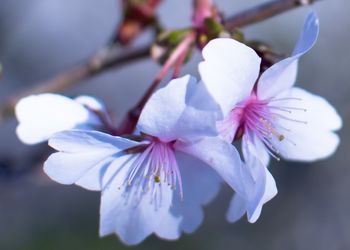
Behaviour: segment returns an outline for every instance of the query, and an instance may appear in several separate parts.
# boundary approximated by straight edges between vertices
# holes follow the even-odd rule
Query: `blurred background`
[[[317,45],[301,60],[298,81],[298,85],[325,97],[337,108],[344,121],[343,129],[339,132],[342,142],[335,155],[328,159],[310,164],[283,162],[270,166],[280,193],[264,207],[261,217],[256,224],[250,224],[244,219],[235,224],[226,223],[225,215],[231,195],[229,188],[223,187],[221,193],[206,209],[205,221],[199,230],[174,242],[163,241],[153,236],[138,246],[130,248],[123,246],[115,235],[100,239],[98,235],[99,193],[87,191],[75,186],[65,186],[54,183],[43,174],[41,166],[47,146],[41,145],[32,147],[21,144],[15,135],[16,120],[12,119],[0,123],[0,250],[49,250],[63,249],[67,250],[134,249],[240,249],[279,250],[312,249],[323,250],[350,249],[350,178],[349,155],[350,89],[349,85],[350,55],[349,48],[350,0],[327,0],[310,7],[297,9],[243,29],[248,38],[266,41],[280,52],[290,52],[299,34],[305,16],[312,8],[319,14],[321,31]],[[117,0],[88,1],[84,0],[0,0],[0,59],[5,72],[0,82],[0,102],[4,101],[6,97],[46,79],[83,61],[109,40],[120,19],[120,7]],[[67,95],[89,94],[102,98],[114,113],[117,123],[129,108],[133,106],[153,79],[160,66],[149,60],[142,60],[94,77],[66,91]],[[181,27],[189,25],[191,14],[191,0],[165,0],[159,10],[162,22],[169,27]],[[266,1],[256,0],[215,0],[227,16]],[[196,66],[201,57],[197,54],[182,72],[198,75]],[[136,42],[141,44],[150,40],[150,35],[145,35]]]

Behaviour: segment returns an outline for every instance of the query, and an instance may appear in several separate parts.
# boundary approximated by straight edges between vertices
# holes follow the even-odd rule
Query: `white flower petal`
[[[242,218],[247,211],[247,200],[239,195],[235,194],[234,194],[230,202],[229,208],[227,214],[226,213],[226,218],[229,222],[233,223],[237,221]]]
[[[273,138],[272,142],[274,146],[279,152],[280,155],[284,158],[289,160],[302,161],[311,161],[320,160],[328,157],[332,155],[336,150],[339,144],[339,137],[334,132],[321,130],[317,130],[305,127],[303,130],[297,127],[293,127],[290,131],[285,131],[283,135],[286,138],[282,141]]]
[[[75,181],[75,184],[89,190],[96,191],[97,191],[101,190],[102,186],[102,180],[111,162],[114,158],[114,156],[110,156],[110,157],[101,158],[101,161],[97,164],[93,166],[88,169],[86,164],[85,166],[85,170],[80,178]],[[77,159],[78,157],[76,154],[76,159],[79,161],[75,161],[75,165],[76,163],[77,162],[81,162],[81,158]],[[82,155],[84,159],[84,157],[86,156]],[[63,176],[65,175],[64,173]]]
[[[217,122],[217,129],[221,138],[230,143],[232,143],[234,139],[240,124],[240,122],[238,118],[236,118],[236,114],[234,112],[230,112],[225,118]]]
[[[94,131],[66,131],[54,135],[50,142],[55,148],[62,151],[51,155],[45,164],[44,170],[50,177],[59,182],[65,184],[70,184],[75,183],[91,190],[102,190],[100,232],[101,236],[113,233],[118,234],[122,241],[128,244],[136,244],[158,229],[160,224],[166,221],[170,224],[165,225],[163,229],[162,236],[168,239],[177,238],[181,219],[171,214],[169,210],[171,205],[173,190],[167,185],[162,183],[163,187],[161,191],[158,190],[158,194],[161,194],[161,198],[155,199],[152,192],[143,193],[142,197],[132,194],[138,187],[138,185],[127,186],[128,176],[135,160],[140,154],[125,154],[122,150],[139,145],[140,143]],[[158,201],[158,205],[154,204]]]
[[[220,106],[225,117],[234,105],[248,96],[249,96],[255,83],[259,73],[261,60],[255,52],[254,50],[243,44],[232,39],[224,38],[219,38],[211,41],[206,45],[202,51],[204,61],[199,64],[199,70],[202,80],[205,84],[209,92]]]
[[[270,156],[265,145],[264,144],[255,134],[251,133],[247,133],[243,136],[242,141],[242,149],[244,146],[243,152],[245,152],[244,157],[247,162],[254,162],[255,160],[254,158],[258,158],[262,164],[263,165],[267,167],[269,163],[270,159]],[[252,156],[253,158],[254,159],[250,159]]]
[[[57,132],[74,128],[82,128],[87,129],[93,125],[100,125],[97,117],[82,105],[67,97],[55,94],[42,94],[38,95],[34,95],[21,99],[17,104],[15,108],[15,113],[19,123],[16,131],[18,136],[21,141],[27,144],[33,144],[45,141],[53,134]]]
[[[68,130],[53,135],[48,142],[51,147],[59,151],[70,153],[81,153],[83,152],[88,153],[92,151],[103,150],[108,150],[112,152],[120,151],[131,146],[135,146],[140,143],[123,138],[96,131],[80,130]]]
[[[277,117],[281,117],[277,121],[278,126],[285,139],[280,142],[274,138],[273,143],[283,157],[290,160],[311,161],[326,158],[334,153],[339,143],[339,137],[331,131],[338,130],[342,125],[342,120],[333,107],[323,98],[299,88],[293,88],[288,91],[281,93],[275,100],[282,99],[282,101],[275,101],[281,106],[291,107],[302,110],[294,110],[290,113],[276,110]]]
[[[277,193],[277,189],[275,181],[273,177],[265,166],[261,165],[261,167],[260,168],[264,170],[264,176],[265,181],[264,182],[261,186],[262,191],[263,189],[263,196],[257,195],[256,198],[260,198],[255,200],[255,202],[251,203],[251,206],[248,205],[247,213],[249,222],[251,223],[255,223],[260,216],[263,205],[272,199]]]
[[[96,169],[96,176],[94,176],[91,183],[87,182],[86,185],[81,185],[90,190],[101,190],[101,179],[103,175],[105,163],[108,167],[109,161],[106,161],[110,154],[110,152],[96,151],[98,152],[84,153],[75,153],[73,154],[61,152],[52,154],[44,164],[44,172],[52,179],[58,183],[68,185],[76,183],[81,178],[92,169]]]
[[[316,13],[314,12],[310,12],[306,18],[304,24],[302,32],[292,54],[293,55],[305,54],[308,51],[313,47],[317,39],[319,32],[319,20]]]
[[[137,145],[138,143],[119,137],[114,137],[103,133],[91,131],[66,131],[55,134],[48,143],[61,152],[52,154],[47,160],[44,165],[44,172],[52,179],[62,184],[76,184],[90,190],[101,190],[102,179],[111,161],[112,161],[117,157],[116,154],[125,149]]]
[[[125,244],[132,245],[139,243],[152,233],[156,231],[158,227],[162,224],[163,220],[176,224],[168,227],[178,228],[181,218],[169,220],[171,203],[173,196],[173,190],[166,184],[160,183],[157,191],[161,196],[160,200],[155,200],[153,192],[150,191],[142,193],[141,197],[134,193],[138,189],[138,185],[133,185],[129,186],[124,183],[130,170],[133,160],[125,158],[122,165],[120,160],[112,163],[111,169],[110,174],[106,172],[106,177],[102,193],[100,215],[100,235],[104,236],[115,232]],[[169,239],[172,239],[174,233],[171,233]],[[113,173],[117,169],[117,174]],[[134,158],[137,156],[130,156]]]
[[[246,187],[247,191],[245,192],[249,193],[249,198],[246,203],[247,209],[248,220],[253,223],[259,218],[261,211],[263,205],[271,199],[277,194],[277,190],[275,182],[272,176],[269,172],[266,165],[263,164],[268,162],[269,157],[264,146],[255,135],[249,134],[248,133],[243,136],[242,141],[242,151],[244,156],[245,162],[245,166],[249,171],[256,185],[252,190],[250,186]]]
[[[257,158],[256,165],[247,165],[246,167],[252,171],[252,175],[255,175],[255,184],[256,182],[255,190],[247,190],[248,195],[248,199],[238,194],[235,194],[232,199],[227,213],[227,221],[234,222],[238,220],[247,212],[248,221],[251,223],[255,223],[260,216],[262,209],[263,205],[273,198],[277,193],[277,188],[274,179],[266,167],[262,165],[260,161]]]
[[[238,152],[233,146],[220,138],[216,137],[202,137],[204,138],[194,142],[189,143],[185,143],[177,142],[174,146],[179,150],[185,152],[185,153],[193,156],[206,163],[216,171],[221,177],[226,182],[238,193],[244,196],[245,194],[245,190],[242,183],[247,181],[247,185],[251,184],[250,180],[245,178],[246,174]]]
[[[188,75],[171,81],[168,85],[154,93],[143,109],[137,127],[139,131],[155,136],[165,141],[169,141],[180,138],[185,138],[204,135],[217,135],[215,123],[218,118],[218,106],[211,99],[203,84],[197,83],[195,78]]]
[[[312,12],[307,17],[304,24],[303,30],[292,55],[292,56],[285,59],[275,64],[264,72],[259,79],[258,86],[257,90],[259,99],[267,99],[275,96],[281,92],[291,87],[295,84],[297,73],[298,59],[312,48],[316,41],[318,36],[319,30],[319,22],[316,14]]]
[[[181,227],[180,225],[184,217],[175,215],[170,211],[173,209],[173,203],[170,208],[169,213],[164,215],[162,219],[156,227],[154,231],[157,236],[163,239],[171,240],[175,240],[178,239],[181,235]],[[174,192],[173,197],[177,196]]]
[[[255,184],[255,186],[249,185],[244,185],[246,197],[243,197],[239,194],[235,194],[231,201],[227,216],[228,221],[234,222],[241,218],[246,212],[248,217],[248,221],[252,223],[256,222],[260,215],[261,214],[262,206],[277,194],[277,190],[275,182],[272,176],[269,172],[266,165],[262,163],[261,159],[266,162],[266,156],[261,156],[267,154],[266,150],[263,145],[255,135],[249,134],[245,134],[242,139],[242,150],[245,161],[245,167],[250,174],[250,176]]]
[[[265,71],[261,76],[258,82],[257,86],[257,92],[258,98],[262,100],[270,98],[275,96],[281,92],[291,87],[295,84],[297,73],[298,65],[297,58],[291,57],[283,60],[275,64]]]
[[[318,95],[313,94],[303,89],[295,87],[285,91],[274,98],[281,101],[272,101],[269,105],[276,106],[287,107],[292,108],[289,113],[281,111],[277,113],[289,118],[288,119],[296,121],[296,122],[281,119],[281,123],[287,128],[292,129],[297,126],[300,129],[304,129],[305,127],[310,130],[322,131],[323,130],[334,131],[339,130],[342,126],[342,120],[341,118],[333,106],[324,98]],[[276,109],[274,111],[278,112]]]
[[[79,103],[85,106],[94,111],[106,112],[106,108],[103,102],[100,100],[94,97],[85,95],[83,95],[76,97],[74,100]]]
[[[179,165],[182,178],[184,196],[182,201],[179,195],[175,195],[173,201],[173,206],[171,210],[174,215],[181,216],[182,220],[180,225],[180,229],[187,233],[193,233],[199,226],[202,223],[204,215],[202,207],[212,201],[217,194],[221,185],[221,179],[211,167],[197,159],[193,157],[177,151],[176,158]]]

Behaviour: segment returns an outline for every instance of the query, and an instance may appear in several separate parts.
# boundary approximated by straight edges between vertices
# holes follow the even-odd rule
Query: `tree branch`
[[[83,80],[98,74],[113,67],[121,66],[136,60],[148,57],[150,48],[149,45],[136,50],[120,54],[120,50],[115,47],[104,48],[96,53],[85,63],[67,71],[59,74],[48,80],[39,84],[33,88],[11,97],[4,103],[0,107],[0,120],[9,116],[13,116],[14,112],[14,107],[19,100],[28,95],[49,92],[59,92],[82,81]]]
[[[275,0],[260,5],[247,10],[233,16],[224,20],[224,25],[226,29],[231,30],[256,23],[285,12],[294,8],[302,6],[309,5],[321,0]]]
[[[46,81],[39,84],[34,88],[11,97],[4,103],[0,107],[0,120],[6,117],[12,116],[14,112],[14,107],[20,98],[32,94],[47,92],[58,92],[68,87],[75,85],[83,80],[112,68],[123,65],[130,62],[147,57],[149,54],[150,45],[133,51],[129,52],[120,55],[118,50],[114,47],[107,47],[102,49],[95,54],[85,63],[65,72],[61,73]],[[273,0],[233,16],[224,20],[224,25],[226,29],[231,30],[258,22],[300,6],[308,5],[321,0]]]

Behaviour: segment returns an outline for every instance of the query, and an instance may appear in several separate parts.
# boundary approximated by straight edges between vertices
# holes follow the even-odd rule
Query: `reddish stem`
[[[154,91],[155,91],[159,84],[166,75],[172,66],[186,53],[188,49],[191,45],[195,38],[195,31],[190,31],[174,50],[161,69],[157,75],[152,83],[136,106],[130,110],[122,122],[118,130],[119,135],[125,134],[129,134],[133,132],[135,128],[140,115],[143,108],[146,103]]]
[[[205,19],[205,18],[210,17],[212,16],[213,6],[212,0],[193,0],[193,9],[194,7],[193,17],[192,17],[194,25],[198,27],[201,27]]]
[[[302,6],[310,5],[321,0],[274,0],[267,2],[257,6],[241,12],[235,15],[224,20],[224,25],[227,30],[231,30],[259,22],[297,7]]]
[[[94,110],[90,109],[98,118],[100,121],[102,125],[102,129],[108,133],[112,135],[117,135],[118,133],[118,131],[113,125],[110,117],[108,113],[102,112],[98,110]]]
[[[175,64],[173,73],[172,78],[177,78],[179,76],[182,66],[184,63],[187,56],[187,54],[189,50],[189,48],[187,48],[179,57]]]
[[[68,87],[70,87],[90,77],[104,72],[109,69],[117,67],[138,59],[145,58],[149,55],[150,44],[146,47],[120,55],[119,51],[114,48],[109,48],[109,47],[102,49],[103,53],[98,52],[97,54],[92,56],[88,61],[69,70],[61,73],[44,82],[35,86],[35,87],[10,97],[4,102],[0,103],[0,120],[14,116],[14,108],[16,103],[22,98],[28,95],[46,92],[59,92]],[[231,30],[253,24],[297,7],[314,3],[321,1],[322,0],[273,0],[237,14],[224,20],[224,25],[227,30]]]

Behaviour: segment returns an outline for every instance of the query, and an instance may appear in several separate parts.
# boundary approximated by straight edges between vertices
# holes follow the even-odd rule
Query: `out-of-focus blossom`
[[[291,56],[273,65],[259,76],[260,59],[254,51],[243,44],[231,39],[217,39],[210,42],[203,50],[203,56],[206,61],[200,63],[199,68],[202,79],[208,90],[220,106],[225,116],[224,120],[218,123],[218,128],[222,137],[231,142],[235,139],[242,139],[242,147],[246,168],[250,170],[252,178],[262,186],[259,200],[260,207],[277,193],[275,182],[266,168],[269,161],[270,155],[276,158],[282,157],[289,160],[306,161],[312,161],[325,158],[333,154],[339,144],[339,137],[333,132],[341,128],[342,122],[336,111],[325,99],[294,86],[296,80],[298,59],[312,48],[317,38],[319,30],[319,23],[316,15],[312,12],[307,18],[300,38]],[[228,215],[230,222],[239,219],[245,212],[252,202],[237,194],[232,200]],[[257,210],[254,216],[248,215],[249,221],[254,222],[259,216],[261,211]]]
[[[16,131],[18,137],[23,143],[30,144],[36,144],[48,140],[50,136],[57,132],[74,128],[79,129],[90,129],[101,126],[101,122],[97,113],[99,113],[104,116],[107,116],[106,110],[103,104],[98,100],[89,96],[80,96],[75,99],[72,99],[62,95],[56,94],[46,93],[44,94],[34,95],[23,98],[17,104],[15,108],[15,114],[19,123]]]
[[[126,45],[133,41],[139,34],[147,28],[151,26],[156,26],[157,18],[156,11],[162,0],[121,0],[124,15],[120,25],[119,25],[114,41]]]
[[[205,19],[209,18],[213,18],[214,20],[219,21],[219,14],[217,9],[212,0],[196,0],[194,1],[193,2],[193,7],[194,11],[193,14],[192,21],[195,27],[200,28],[203,26]]]
[[[211,99],[202,83],[197,83],[194,77],[186,76],[171,81],[167,86],[157,91],[150,99],[142,111],[137,127],[141,136],[132,136],[128,139],[99,132],[91,131],[74,130],[57,133],[49,141],[49,145],[59,151],[51,155],[45,163],[44,170],[53,180],[63,184],[76,184],[90,190],[102,190],[100,214],[100,236],[116,233],[125,244],[137,244],[153,233],[164,239],[177,239],[183,232],[192,233],[200,224],[203,218],[202,206],[211,201],[218,191],[222,178],[240,195],[244,196],[247,189],[254,189],[254,183],[247,179],[237,150],[217,135],[216,122],[218,118],[218,105]]]

